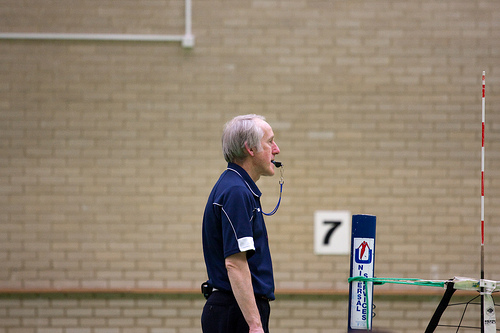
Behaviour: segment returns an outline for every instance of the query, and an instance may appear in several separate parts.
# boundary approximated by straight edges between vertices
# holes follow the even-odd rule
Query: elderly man
[[[205,262],[209,279],[205,287],[205,294],[208,298],[203,310],[202,319],[202,328],[204,333],[240,333],[269,332],[268,327],[270,310],[269,301],[274,300],[274,278],[266,228],[260,202],[261,193],[256,184],[260,177],[274,175],[274,158],[280,151],[274,140],[274,134],[271,127],[262,116],[254,115],[237,116],[225,125],[222,138],[223,153],[228,165],[211,191],[204,213],[202,235]]]

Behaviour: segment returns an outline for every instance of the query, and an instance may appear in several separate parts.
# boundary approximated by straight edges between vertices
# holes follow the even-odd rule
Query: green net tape
[[[386,283],[398,284],[413,285],[421,286],[440,287],[444,288],[446,281],[439,281],[427,280],[408,278],[404,279],[396,278],[377,278],[375,277],[371,278],[360,276],[355,277],[350,277],[347,282],[372,282],[376,285],[382,285]]]

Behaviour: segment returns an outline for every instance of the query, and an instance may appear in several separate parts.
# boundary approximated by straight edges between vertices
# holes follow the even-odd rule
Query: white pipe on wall
[[[191,30],[192,24],[192,9],[191,0],[185,0],[185,33],[182,40],[182,46],[186,48],[192,48],[194,45],[194,37]]]
[[[165,35],[143,34],[96,34],[74,33],[0,33],[0,39],[31,40],[75,40],[98,41],[127,41],[150,42],[181,42],[184,48],[192,48],[194,45],[194,37],[191,32],[191,0],[185,0],[185,35]]]

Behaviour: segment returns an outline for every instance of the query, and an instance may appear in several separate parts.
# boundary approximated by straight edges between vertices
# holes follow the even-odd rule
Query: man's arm
[[[248,265],[246,252],[241,252],[230,256],[225,259],[225,263],[233,293],[242,312],[244,317],[250,328],[249,333],[256,333],[263,332],[260,316],[255,300],[251,278],[251,274]]]

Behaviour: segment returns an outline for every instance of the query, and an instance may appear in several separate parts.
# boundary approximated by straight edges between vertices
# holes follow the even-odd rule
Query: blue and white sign
[[[371,327],[371,309],[373,301],[372,290],[372,282],[363,282],[360,281],[351,283],[351,328],[357,328],[366,329]],[[353,276],[361,276],[369,278],[373,277],[374,255],[373,257],[374,239],[370,238],[354,238],[353,243],[354,253],[352,257],[353,263]],[[367,322],[369,326],[367,328]]]

